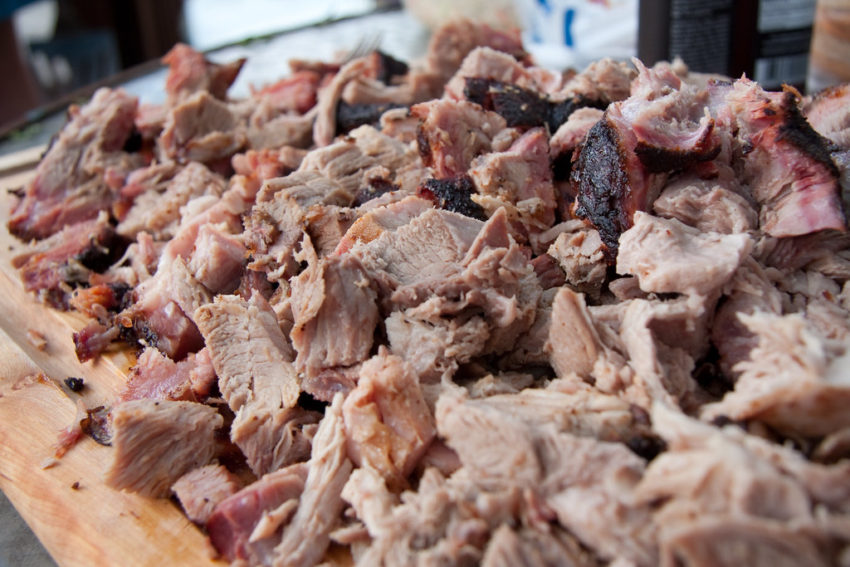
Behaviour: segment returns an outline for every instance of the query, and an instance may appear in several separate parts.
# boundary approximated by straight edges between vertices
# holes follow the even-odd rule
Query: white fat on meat
[[[705,233],[675,220],[656,217],[639,211],[635,213],[634,225],[620,236],[620,246],[617,261],[617,271],[621,274],[631,274],[637,277],[643,291],[659,293],[679,293],[707,295],[717,290],[730,279],[739,265],[752,249],[752,240],[746,234],[733,234]]]

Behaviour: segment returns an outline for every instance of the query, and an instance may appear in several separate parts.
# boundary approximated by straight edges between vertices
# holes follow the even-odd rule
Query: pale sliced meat
[[[171,489],[189,519],[200,525],[205,525],[218,504],[234,494],[243,486],[240,480],[221,464],[210,464],[190,471],[179,478],[174,484]]]
[[[478,201],[491,216],[499,206],[509,205],[516,208],[519,216],[518,220],[530,231],[540,231],[551,227],[555,219],[556,200],[549,155],[549,137],[543,128],[534,128],[522,135],[505,152],[491,152],[474,159],[468,172],[474,181],[479,193],[486,198]]]
[[[112,435],[113,459],[106,473],[105,482],[113,488],[127,490],[153,497],[167,496],[171,487],[182,475],[211,461],[216,453],[216,431],[223,425],[223,419],[213,407],[191,402],[141,399],[122,402],[112,409]]]
[[[349,393],[343,405],[343,414],[348,440],[348,454],[356,466],[374,469],[392,484],[400,484],[411,473],[436,433],[433,417],[425,401],[417,377],[410,364],[400,357],[389,354],[384,348],[378,354],[363,364],[356,388]]]
[[[285,408],[292,407],[296,404],[300,390],[299,379],[292,365],[293,351],[278,324],[274,313],[262,297],[256,294],[246,301],[235,296],[220,296],[213,302],[200,309],[195,315],[219,378],[219,387],[223,396],[233,410],[237,411],[244,405],[256,400],[270,407]]]
[[[379,319],[378,307],[376,302],[377,294],[366,271],[360,261],[352,255],[342,255],[313,260],[305,271],[292,279],[291,305],[293,316],[293,328],[289,335],[296,353],[295,368],[310,377],[316,376],[322,369],[352,366],[366,359],[372,347],[375,329]]]
[[[663,219],[638,211],[634,217],[634,226],[622,234],[617,262],[617,273],[636,275],[643,291],[661,293],[682,293],[706,295],[716,291],[729,280],[737,268],[752,248],[752,242],[746,234],[734,234],[704,233],[674,220]]]
[[[274,567],[312,566],[320,561],[330,542],[330,532],[339,523],[344,504],[341,494],[352,470],[352,465],[346,454],[346,437],[342,413],[343,396],[339,393],[327,409],[314,438],[308,473],[304,485],[304,491],[292,520],[286,527],[281,542],[274,548]]]
[[[837,356],[800,314],[791,314],[783,316],[764,313],[740,316],[743,323],[756,336],[757,344],[750,352],[748,360],[741,361],[736,367],[740,374],[732,391],[726,394],[722,401],[704,408],[702,415],[707,419],[722,415],[737,420],[758,419],[787,434],[817,437],[827,435],[850,425],[850,418],[845,410],[850,394],[850,381],[847,374],[850,358],[845,354]],[[844,353],[848,347],[845,343],[840,347]]]

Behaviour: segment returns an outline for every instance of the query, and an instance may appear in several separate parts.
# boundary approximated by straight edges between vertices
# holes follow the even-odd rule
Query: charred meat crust
[[[580,95],[557,102],[550,101],[549,98],[529,89],[513,84],[487,78],[475,77],[467,77],[465,80],[464,95],[468,101],[481,105],[484,109],[496,112],[505,119],[509,127],[529,128],[547,125],[550,132],[555,132],[577,108],[590,107],[603,109],[607,107],[607,101],[592,100]]]
[[[574,213],[579,217],[587,219],[596,227],[606,247],[607,258],[612,261],[616,256],[620,234],[630,226],[632,211],[625,204],[631,194],[628,171],[617,131],[607,120],[603,119],[591,128],[583,146],[579,149],[571,177],[571,181],[576,197]]]
[[[408,64],[389,55],[379,50],[375,50],[372,56],[376,58],[376,79],[385,84],[390,84],[395,77],[401,77],[407,74],[409,70]]]
[[[475,186],[471,178],[465,174],[449,179],[427,179],[417,190],[417,195],[429,199],[440,208],[459,213],[469,217],[481,220],[486,220],[486,216],[482,207],[470,199],[472,195],[476,191]]]
[[[369,125],[379,128],[381,116],[388,110],[399,108],[407,108],[403,105],[392,103],[366,103],[350,104],[341,100],[338,104],[336,112],[336,135],[344,134],[362,125]]]
[[[782,105],[785,115],[785,119],[779,126],[776,141],[786,141],[803,152],[828,170],[829,174],[835,177],[839,177],[839,171],[830,154],[828,140],[815,131],[803,115],[797,104],[796,96],[790,91],[785,91],[782,101]]]
[[[634,151],[650,173],[656,173],[680,170],[699,162],[710,161],[717,157],[722,149],[719,145],[707,145],[711,130],[707,129],[706,135],[693,150],[687,150],[676,148],[665,148],[651,145],[639,140]]]

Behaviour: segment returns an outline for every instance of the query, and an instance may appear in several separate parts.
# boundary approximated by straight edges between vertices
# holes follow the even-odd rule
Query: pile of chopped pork
[[[86,105],[74,108],[10,215],[9,231],[34,245],[15,261],[27,288],[53,307],[86,313],[91,322],[74,335],[78,356],[83,362],[130,343],[139,357],[96,436],[115,452],[105,480],[113,487],[177,501],[225,559],[239,565],[308,566],[333,555],[364,565],[600,566],[849,565],[850,547],[850,249],[842,190],[850,192],[850,86],[804,97],[791,88],[769,93],[747,78],[725,81],[690,74],[681,62],[645,65],[602,60],[579,72],[555,72],[536,67],[516,35],[460,21],[434,33],[427,56],[408,64],[379,52],[341,64],[292,60],[292,74],[237,101],[226,95],[243,62],[216,65],[182,44],[168,54],[167,102],[149,107],[121,90],[100,89]]]

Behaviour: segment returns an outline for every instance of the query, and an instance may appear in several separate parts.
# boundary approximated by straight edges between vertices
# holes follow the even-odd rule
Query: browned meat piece
[[[419,120],[415,117],[410,115],[409,108],[396,108],[388,111],[381,115],[379,128],[384,134],[408,143],[415,141]]]
[[[245,145],[246,137],[244,130],[239,127],[238,120],[227,104],[215,98],[206,91],[200,91],[182,101],[171,109],[166,119],[163,132],[158,139],[158,146],[163,155],[175,161],[196,161],[208,163],[229,158]]]
[[[96,219],[67,226],[52,236],[38,243],[32,251],[16,256],[12,261],[13,266],[19,270],[26,290],[37,294],[42,301],[56,308],[66,309],[70,306],[71,294],[74,288],[89,285],[91,276],[96,272],[102,272],[121,256],[126,245],[115,233],[104,215]]]
[[[189,270],[200,283],[214,294],[225,294],[233,292],[239,285],[247,260],[247,252],[239,236],[226,233],[219,228],[212,225],[207,224],[200,227],[195,242],[195,246],[187,266]]]
[[[224,421],[213,407],[192,402],[142,399],[123,402],[112,408],[112,441],[114,457],[106,473],[105,482],[113,488],[128,490],[152,497],[166,497],[172,485],[184,474],[211,461],[216,451],[215,434]]]
[[[294,253],[304,234],[302,224],[312,205],[336,205],[345,206],[351,203],[352,195],[342,187],[340,183],[312,171],[299,171],[285,177],[271,179],[264,184],[249,217],[245,221],[245,233],[244,238],[253,258],[249,265],[251,269],[266,272],[272,281],[292,275],[297,269]]]
[[[203,340],[192,317],[197,308],[212,300],[211,293],[190,272],[184,259],[178,257],[170,263],[163,265],[162,260],[155,275],[138,286],[135,291],[136,299],[134,304],[118,316],[118,322],[148,344],[154,346],[166,355],[175,360],[179,360],[191,352],[195,352],[203,347]]]
[[[550,161],[548,136],[543,128],[533,128],[521,136],[504,152],[492,152],[476,158],[472,163],[469,173],[482,197],[478,202],[482,204],[491,217],[499,206],[506,206],[517,209],[518,221],[530,232],[539,232],[547,229],[555,223],[556,202]]]
[[[339,523],[344,504],[341,494],[352,470],[352,465],[346,455],[346,438],[342,415],[342,395],[338,394],[327,409],[314,438],[308,473],[304,486],[304,491],[291,522],[285,527],[282,540],[274,549],[274,567],[308,567],[316,564],[324,555],[330,543],[330,533]]]
[[[144,350],[130,370],[126,388],[119,398],[120,402],[136,399],[181,400],[197,402],[201,401],[208,396],[216,377],[207,349],[203,349],[196,354],[192,353],[182,360],[176,363],[152,347]]]
[[[657,405],[652,414],[653,425],[668,443],[668,450],[651,463],[637,489],[637,495],[643,501],[664,502],[653,516],[659,527],[659,540],[662,558],[684,557],[694,565],[734,565],[741,559],[753,564],[832,564],[840,546],[825,523],[815,519],[815,508],[824,497],[822,483],[833,482],[847,473],[846,465],[824,466],[811,463],[795,451],[747,434],[737,427],[717,428],[688,417],[675,409]],[[830,494],[831,502],[826,507],[843,505],[847,497],[845,482],[843,487]],[[732,543],[741,555],[731,556],[721,542]]]
[[[255,183],[258,190],[264,181],[272,178],[285,176],[298,168],[307,151],[289,146],[276,149],[249,150],[243,154],[236,154],[232,159],[233,168],[236,174],[245,176]]]
[[[465,58],[461,66],[445,86],[445,97],[454,100],[463,100],[464,98],[488,106],[488,102],[495,102],[488,96],[489,101],[481,101],[478,95],[484,95],[489,86],[494,89],[490,93],[501,99],[500,91],[506,88],[505,108],[520,109],[513,95],[517,94],[536,108],[528,107],[528,115],[541,118],[541,114],[536,110],[542,110],[542,120],[546,120],[547,110],[545,94],[555,91],[563,85],[563,74],[538,67],[531,67],[509,54],[486,46],[474,48]],[[523,121],[522,116],[512,113],[518,120]],[[537,122],[532,125],[541,126],[543,122]]]
[[[426,328],[443,319],[460,326],[470,323],[475,327],[481,324],[474,321],[479,318],[486,323],[486,340],[483,353],[502,353],[511,349],[519,335],[527,331],[533,325],[538,300],[542,291],[526,251],[511,238],[505,210],[501,209],[484,224],[459,264],[449,261],[442,266],[442,272],[435,273],[433,268],[419,273],[406,282],[402,282],[392,294],[391,301],[395,306],[408,309],[404,314],[425,323]],[[401,341],[417,349],[406,337],[394,339],[391,335],[390,343],[394,345]],[[471,335],[480,337],[480,329],[472,329]],[[425,218],[430,213],[425,213],[412,222]]]
[[[605,260],[604,246],[598,231],[587,226],[582,221],[572,220],[558,226],[560,233],[549,247],[546,255],[556,260],[563,271],[565,281],[577,291],[594,296],[598,296],[607,277],[607,264]]]
[[[430,38],[425,64],[426,68],[446,80],[455,74],[468,54],[477,47],[488,47],[508,54],[521,61],[527,61],[528,57],[525,51],[518,31],[508,32],[496,30],[484,24],[476,24],[467,20],[462,20],[449,23],[440,27]]]
[[[312,258],[308,267],[291,281],[292,289],[291,293],[294,324],[290,337],[296,351],[295,368],[311,377],[317,375],[322,369],[351,366],[366,359],[371,350],[379,317],[375,287],[360,261],[352,255]]]
[[[405,225],[414,218],[432,207],[432,202],[415,196],[407,196],[399,200],[376,206],[367,210],[361,211],[361,215],[350,227],[340,241],[336,250],[338,254],[346,253],[358,243],[368,243],[379,237],[383,232],[395,230]],[[371,206],[375,201],[368,202]]]
[[[312,145],[313,128],[318,110],[315,106],[305,114],[301,115],[289,112],[282,113],[272,106],[270,102],[262,100],[255,104],[249,99],[241,109],[250,113],[247,119],[247,128],[245,132],[246,146],[256,150],[265,149],[281,149],[286,147],[307,148]]]
[[[206,60],[203,54],[184,44],[176,44],[161,60],[170,67],[165,83],[165,89],[171,103],[199,91],[206,91],[216,98],[225,101],[227,91],[237,76],[245,60],[241,59],[225,64],[217,64]]]
[[[335,205],[324,205],[318,204],[311,207],[304,218],[307,224],[306,231],[316,249],[317,255],[321,258],[330,255],[336,251],[345,235],[355,221],[356,213],[352,208]]]
[[[313,127],[313,138],[317,146],[327,146],[333,141],[339,129],[336,122],[339,102],[346,84],[361,75],[367,70],[369,63],[368,58],[358,58],[346,64],[335,74],[330,83],[319,91],[317,108],[317,115]]]
[[[654,543],[655,529],[651,519],[649,507],[636,505],[633,492],[644,471],[644,461],[622,444],[579,437],[547,427],[534,427],[520,418],[482,404],[475,404],[454,394],[446,393],[438,399],[436,413],[438,432],[457,453],[474,482],[486,490],[502,486],[514,486],[532,490],[541,495],[560,523],[602,558],[610,560],[621,556],[640,565],[655,565],[657,550]]]
[[[571,178],[572,190],[576,197],[575,214],[588,220],[598,229],[607,247],[610,261],[616,257],[619,235],[631,226],[635,212],[649,210],[668,172],[713,159],[720,151],[719,139],[713,135],[714,121],[701,113],[706,94],[684,84],[668,69],[650,70],[641,66],[639,75],[632,84],[632,95],[627,99],[609,106],[602,119],[591,128],[574,162]]]
[[[230,407],[236,414],[230,433],[231,439],[244,454],[250,467],[256,474],[261,475],[302,460],[309,455],[310,443],[303,430],[318,421],[319,415],[296,406],[301,388],[301,381],[292,362],[295,353],[278,325],[275,313],[260,295],[255,293],[247,301],[233,296],[219,296],[216,301],[201,308],[195,313],[219,379],[219,389]]]
[[[841,148],[850,149],[850,110],[848,110],[848,101],[850,101],[850,84],[844,84],[827,88],[815,94],[803,107],[803,111],[807,120],[815,130]]]
[[[73,337],[75,348],[75,354],[80,362],[85,362],[93,359],[97,357],[107,349],[114,342],[119,339],[121,328],[113,324],[105,324],[93,319],[78,331],[74,332]]]
[[[252,471],[258,475],[274,471],[309,458],[311,449],[311,436],[322,415],[316,412],[305,410],[298,406],[282,409],[260,401],[243,406],[238,412],[231,427],[231,440],[240,449]]]
[[[208,521],[217,505],[240,490],[242,482],[222,465],[211,464],[189,471],[178,479],[174,484],[171,489],[189,519],[199,525],[205,525]]]
[[[484,224],[478,220],[444,210],[428,209],[420,213],[418,205],[414,210],[415,216],[406,223],[394,230],[385,230],[376,238],[355,247],[351,252],[359,257],[368,271],[373,274],[378,271],[385,273],[395,285],[401,285],[428,278],[439,279],[451,273],[467,253]],[[392,212],[388,206],[388,213]]]
[[[678,562],[693,567],[730,567],[743,564],[758,566],[790,567],[804,565],[825,567],[835,564],[823,545],[822,538],[811,537],[802,530],[783,523],[756,518],[719,517],[702,517],[683,528],[670,530],[671,534],[662,536],[662,562]]]
[[[290,111],[299,114],[304,114],[317,103],[317,93],[321,77],[318,72],[307,70],[303,70],[258,89],[252,89],[251,98],[256,101],[263,100],[269,101],[274,108],[280,112]]]
[[[781,314],[786,300],[784,294],[777,289],[764,267],[753,260],[747,260],[728,283],[725,290],[726,297],[719,303],[712,326],[711,339],[719,354],[719,363],[724,375],[733,380],[739,372],[735,369],[738,363],[748,359],[750,352],[758,343],[758,339],[740,320],[740,315],[750,315],[756,312]]]
[[[103,88],[98,90],[88,103],[81,107],[72,107],[69,111],[70,120],[61,131],[37,167],[34,179],[25,187],[23,197],[15,206],[10,214],[8,226],[11,233],[22,239],[43,238],[61,230],[64,226],[95,218],[101,210],[108,210],[126,174],[142,165],[139,155],[125,154],[122,150],[133,129],[133,119],[137,106],[137,99],[123,91]],[[120,179],[117,187],[111,187],[107,182],[108,177]]]
[[[129,173],[126,178],[123,186],[120,190],[120,199],[115,205],[114,215],[122,221],[133,200],[140,195],[151,190],[161,193],[165,191],[171,179],[182,170],[181,166],[173,162],[158,163],[154,162],[149,165],[135,170]]]
[[[560,91],[553,95],[553,99],[572,98],[576,96],[582,97],[588,100],[595,100],[609,103],[621,101],[629,97],[631,90],[631,84],[637,74],[636,70],[625,61],[616,61],[610,58],[602,58],[589,64],[584,70],[569,77]]]
[[[515,529],[503,524],[493,533],[481,562],[482,567],[594,567],[598,564],[596,558],[582,548],[578,541],[565,531],[556,529],[536,530],[532,528]]]
[[[516,512],[522,501],[518,490],[506,490],[486,492],[462,474],[446,479],[434,468],[424,471],[416,491],[405,491],[400,499],[390,493],[380,476],[367,468],[358,468],[353,472],[343,494],[356,511],[357,517],[364,523],[372,541],[357,561],[364,565],[404,565],[428,563],[451,565],[479,564],[490,532],[503,523],[516,524]]]
[[[435,434],[433,418],[421,392],[417,376],[410,365],[401,358],[390,354],[382,347],[377,355],[363,364],[357,386],[348,394],[343,405],[343,414],[347,436],[348,455],[356,466],[369,468],[379,473],[391,487],[403,487],[408,477],[424,453]]]
[[[274,313],[262,297],[255,294],[248,301],[232,296],[220,296],[213,302],[201,307],[194,315],[203,335],[219,380],[219,389],[232,410],[238,411],[245,405],[255,401],[274,408],[289,408],[296,405],[300,389],[299,381],[291,362],[294,356],[292,348],[278,325]],[[264,353],[261,358],[255,353]]]
[[[423,120],[416,138],[424,165],[433,167],[436,178],[447,178],[466,173],[474,158],[490,150],[493,137],[506,127],[506,121],[495,112],[483,110],[479,105],[464,101],[434,100],[411,107],[411,114]]]
[[[155,186],[136,196],[131,206],[116,229],[119,234],[131,238],[143,230],[149,233],[157,240],[166,240],[173,236],[180,219],[180,209],[193,198],[206,195],[218,197],[226,190],[226,182],[224,178],[212,172],[201,163],[191,162],[184,167],[162,188]],[[122,197],[128,188],[126,184],[122,191]]]
[[[205,525],[213,547],[228,561],[244,560],[253,565],[272,565],[274,547],[280,539],[281,530],[289,521],[303,491],[308,472],[308,465],[301,463],[267,474],[217,504]]]
[[[767,93],[750,80],[740,79],[730,89],[726,98],[746,151],[743,158],[745,182],[749,184],[754,198],[760,204],[759,219],[761,230],[773,236],[782,237],[802,235],[827,229],[846,231],[846,220],[840,197],[839,172],[829,153],[826,140],[813,129],[800,112],[795,94],[789,90],[779,93]]]
[[[549,336],[546,347],[550,355],[550,361],[558,376],[566,377],[573,373],[585,380],[590,379],[597,360],[606,350],[585,303],[584,296],[573,291],[567,287],[563,287],[557,293],[553,301]]]

